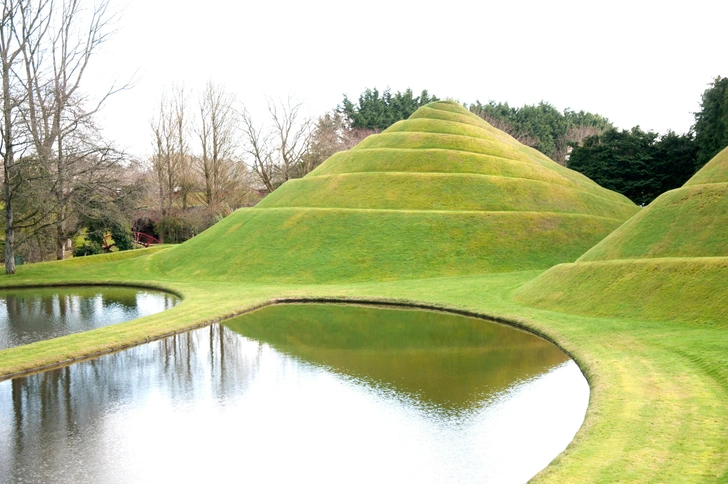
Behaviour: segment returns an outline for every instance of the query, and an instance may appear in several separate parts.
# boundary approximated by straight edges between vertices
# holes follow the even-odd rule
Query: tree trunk
[[[62,223],[58,223],[56,229],[56,260],[63,260],[65,257],[65,242],[66,238],[62,227]]]
[[[6,223],[4,256],[6,274],[16,274],[14,246],[14,225],[12,203],[13,197],[12,188],[13,178],[12,174],[13,170],[14,159],[12,131],[12,107],[10,95],[10,63],[7,57],[7,52],[2,52],[2,62],[3,126],[3,142],[5,150],[3,154],[4,176],[3,182],[5,199],[5,219]]]
[[[63,138],[60,133],[60,120],[61,116],[59,103],[55,119],[57,136],[57,181],[56,194],[58,207],[56,215],[57,219],[55,223],[56,229],[55,243],[56,247],[56,260],[62,260],[65,258],[65,244],[66,236],[63,225],[66,216],[65,183],[65,169],[63,157]]]
[[[14,248],[14,240],[13,213],[11,203],[11,193],[10,186],[7,181],[7,169],[5,169],[6,179],[4,183],[6,201],[5,206],[5,219],[6,223],[5,238],[5,246],[4,253],[6,274],[15,274],[16,272]]]

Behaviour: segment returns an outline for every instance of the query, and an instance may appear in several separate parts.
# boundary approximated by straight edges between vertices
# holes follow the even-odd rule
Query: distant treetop
[[[350,128],[359,128],[379,131],[387,128],[398,121],[406,119],[420,107],[431,102],[440,100],[435,96],[430,96],[427,90],[423,90],[420,95],[415,97],[411,89],[393,94],[388,87],[382,94],[375,88],[371,89],[367,88],[359,97],[358,103],[353,103],[345,94],[342,104],[336,109],[347,118]]]
[[[585,138],[582,146],[574,148],[567,166],[585,175],[602,186],[621,193],[639,205],[647,205],[658,196],[666,191],[681,187],[695,172],[696,149],[692,133],[679,135],[671,131],[661,136],[653,132],[645,132],[637,126],[629,130],[619,130],[612,128],[599,135],[590,136]]]
[[[701,101],[701,110],[695,114],[696,121],[694,126],[695,140],[698,150],[696,171],[713,158],[720,151],[728,145],[728,79],[718,76],[704,92]]]
[[[498,103],[491,101],[485,104],[477,101],[468,108],[495,127],[504,131],[516,138],[522,143],[537,149],[562,165],[566,163],[566,158],[571,146],[579,145],[585,137],[601,134],[606,130],[613,127],[608,119],[600,115],[582,111],[573,111],[567,108],[562,113],[550,104],[543,101],[536,105],[525,105],[519,108],[510,106],[506,103]]]

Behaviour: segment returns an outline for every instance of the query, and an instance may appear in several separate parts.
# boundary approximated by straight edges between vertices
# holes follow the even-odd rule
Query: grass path
[[[0,351],[0,375],[144,341],[238,313],[279,298],[339,298],[411,302],[478,313],[528,327],[558,343],[576,359],[590,382],[591,398],[586,420],[570,447],[534,480],[541,482],[726,482],[728,475],[728,389],[727,325],[675,321],[661,322],[570,315],[519,305],[512,297],[517,288],[538,275],[540,271],[390,282],[329,285],[268,285],[245,283],[186,282],[164,279],[156,269],[153,256],[144,259],[145,264],[125,265],[123,261],[75,267],[65,262],[24,267],[16,277],[0,277],[0,284],[44,284],[78,282],[136,282],[172,289],[184,296],[182,303],[168,311],[134,321],[12,349]]]

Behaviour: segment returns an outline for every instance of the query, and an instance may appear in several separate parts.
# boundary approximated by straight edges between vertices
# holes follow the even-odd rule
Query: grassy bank
[[[545,482],[715,482],[728,476],[728,407],[728,368],[724,348],[728,347],[727,327],[698,321],[652,321],[622,318],[600,318],[565,314],[523,306],[513,300],[513,292],[537,275],[539,271],[389,282],[325,285],[266,285],[247,283],[193,283],[161,279],[151,271],[109,278],[102,272],[64,270],[63,264],[56,264],[57,273],[34,274],[33,267],[24,267],[17,278],[2,278],[2,282],[52,283],[67,282],[83,274],[86,281],[142,282],[170,287],[184,296],[182,303],[168,311],[142,319],[0,352],[0,373],[12,372],[141,342],[285,298],[339,298],[358,300],[409,302],[472,312],[525,326],[558,343],[577,360],[591,384],[591,399],[585,423],[566,451],[536,479]]]
[[[520,302],[548,309],[597,316],[636,317],[655,320],[703,321],[722,326],[728,318],[728,147],[707,164],[682,187],[665,193],[572,263],[557,265],[527,285],[516,295]]]

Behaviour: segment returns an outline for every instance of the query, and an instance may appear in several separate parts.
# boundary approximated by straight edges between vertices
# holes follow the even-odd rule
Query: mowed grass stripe
[[[451,210],[399,209],[354,208],[328,207],[297,207],[293,206],[277,207],[257,207],[244,208],[239,210],[245,211],[260,210],[273,211],[277,210],[281,211],[285,211],[294,209],[299,210],[318,211],[341,212],[386,213],[415,214],[438,214],[442,215],[455,214],[470,214],[477,215],[481,214],[510,215],[515,213],[522,214],[529,214],[534,216],[545,215],[551,215],[561,217],[588,218],[601,219],[606,221],[622,223],[623,218],[605,217],[595,215],[576,213],[533,211],[497,211],[475,210]]]
[[[338,152],[306,176],[313,177],[332,174],[366,172],[472,173],[479,174],[509,176],[542,180],[557,184],[567,185],[574,183],[569,178],[534,163],[472,152],[434,148],[424,149],[389,148],[372,148]]]
[[[466,136],[479,139],[486,139],[490,140],[495,139],[502,142],[502,137],[496,136],[490,131],[480,126],[454,121],[435,119],[429,118],[410,118],[407,120],[397,122],[385,130],[385,133],[395,133],[397,132],[447,134]],[[508,144],[517,144],[513,142]]]
[[[532,179],[569,187],[573,187],[620,203],[633,204],[630,200],[618,193],[604,189],[582,175],[567,169],[562,170],[555,167],[546,167],[538,164],[476,153],[441,149],[421,149],[376,148],[344,151],[335,154],[326,162],[307,175],[307,178],[333,174],[371,172],[442,173],[466,173]]]
[[[589,193],[535,180],[472,174],[390,173],[362,173],[321,176],[290,181],[259,203],[259,208],[294,206],[301,207],[364,208],[416,210],[513,211],[535,211],[591,214],[606,217],[626,219],[638,211],[636,206],[607,200]]]
[[[285,281],[297,283],[402,279],[544,268],[564,260],[574,260],[605,233],[619,225],[619,221],[604,218],[537,213],[510,212],[500,213],[476,212],[412,212],[280,208],[276,209],[251,209],[237,212],[183,245],[162,253],[158,259],[160,268],[168,277],[219,280]]]
[[[369,136],[352,149],[391,148],[425,149],[436,148],[463,151],[513,159],[525,162],[538,164],[538,162],[525,154],[523,150],[505,145],[495,140],[485,139],[459,135],[430,133],[417,133],[402,132],[392,133],[384,132],[377,135]]]
[[[563,183],[555,183],[550,179],[543,179],[535,177],[512,175],[508,175],[501,173],[480,173],[424,171],[397,171],[393,170],[383,171],[374,171],[351,171],[339,173],[319,174],[305,179],[323,177],[332,177],[340,175],[372,175],[376,174],[381,175],[408,176],[412,175],[416,176],[449,177],[482,177],[487,180],[491,181],[498,180],[505,182],[511,179],[517,182],[522,181],[528,183],[530,182],[557,185],[568,189],[573,192],[580,192],[589,196],[601,198],[611,205],[615,204],[625,205],[631,207],[631,215],[640,210],[635,204],[625,197],[620,195],[614,196],[615,192],[611,192],[593,184],[576,184],[557,175],[553,178]]]
[[[412,120],[419,119],[430,119],[454,122],[474,126],[487,131],[490,135],[509,143],[517,140],[504,132],[497,129],[481,118],[472,114],[468,111],[458,113],[449,111],[445,111],[431,107],[428,105],[417,111],[408,119]]]
[[[728,257],[700,257],[696,258],[665,258],[584,262],[557,265],[524,286],[517,294],[517,299],[524,303],[557,311],[596,316],[606,316],[659,320],[708,321],[728,328]]]
[[[665,193],[580,258],[581,261],[667,257],[687,257],[728,256],[728,183],[720,184],[694,185],[688,186]]]
[[[715,183],[728,183],[728,146],[720,152],[707,164],[692,177],[686,182],[685,186],[697,185]]]

